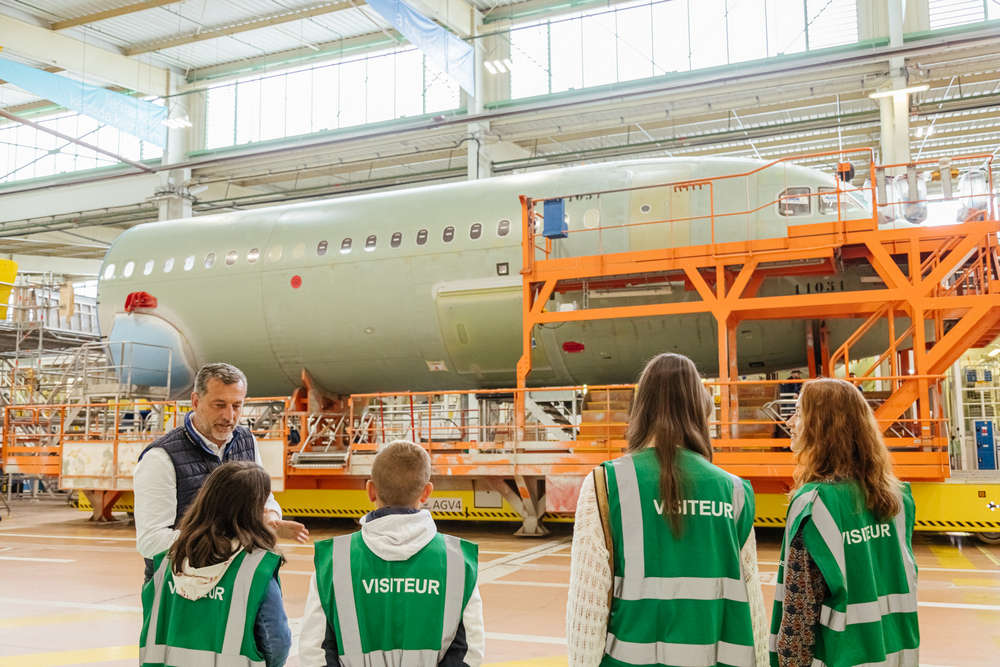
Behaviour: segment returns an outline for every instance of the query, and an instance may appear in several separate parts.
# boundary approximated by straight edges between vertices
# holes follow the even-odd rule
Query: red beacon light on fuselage
[[[152,309],[157,307],[157,298],[146,292],[142,291],[129,293],[126,298],[124,308],[126,313],[131,313],[138,309]]]

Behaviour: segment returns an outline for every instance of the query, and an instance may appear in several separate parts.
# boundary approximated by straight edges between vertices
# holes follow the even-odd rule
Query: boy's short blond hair
[[[420,446],[410,441],[396,440],[379,451],[372,462],[371,477],[378,499],[386,506],[406,507],[414,505],[419,499],[431,477],[431,461],[427,452]]]

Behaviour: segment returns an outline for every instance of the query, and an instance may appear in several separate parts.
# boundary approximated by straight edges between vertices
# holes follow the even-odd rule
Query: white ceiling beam
[[[47,243],[92,249],[107,248],[123,233],[124,229],[104,226],[96,226],[94,227],[81,227],[70,230],[46,232],[32,234],[25,238],[34,242]],[[18,237],[7,237],[5,241],[15,241]]]
[[[51,26],[52,31],[58,31],[134,13],[166,5],[175,4],[183,0],[143,0],[138,3],[104,11],[97,12],[66,20],[54,22]]]
[[[174,38],[128,48],[124,52],[126,56],[131,56],[158,51],[174,47],[232,35],[291,22],[353,8],[357,4],[364,4],[355,0],[355,5],[345,1],[301,11],[297,10],[281,15],[255,19],[249,18],[243,23],[206,30],[195,33]]]
[[[140,174],[134,176],[83,184],[55,186],[50,190],[34,190],[22,192],[7,192],[0,195],[0,224],[25,220],[38,220],[40,229],[45,219],[98,209],[121,207],[145,202],[147,198],[153,196],[156,188],[160,183],[160,174]]]
[[[459,37],[466,38],[473,36],[477,22],[477,9],[463,0],[409,0],[412,5],[423,15],[436,21],[456,33]]]
[[[88,78],[98,79],[108,85],[116,85],[126,89],[163,97],[168,95],[170,72],[90,45],[69,37],[4,16],[0,14],[0,48],[28,59],[76,73],[86,74]]]
[[[64,276],[97,277],[103,260],[44,256],[16,253],[6,255],[6,257],[18,263],[18,274],[36,274],[48,272]]]
[[[273,70],[283,69],[291,65],[305,65],[311,62],[326,61],[367,50],[406,42],[405,38],[393,29],[383,32],[376,32],[284,51],[271,53],[234,62],[200,68],[189,72],[189,82],[178,86],[178,92],[189,92],[204,88],[209,84],[214,84],[241,77],[249,73],[265,74]]]

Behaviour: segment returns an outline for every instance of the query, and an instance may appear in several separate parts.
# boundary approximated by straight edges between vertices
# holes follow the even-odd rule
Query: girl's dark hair
[[[666,509],[663,514],[676,535],[681,529],[681,515],[675,511],[681,500],[684,480],[679,477],[675,464],[677,447],[683,447],[712,461],[713,452],[710,441],[708,417],[714,406],[712,399],[702,382],[694,363],[685,356],[666,352],[652,359],[643,370],[635,391],[626,434],[629,452],[637,452],[649,446],[654,447],[661,467],[660,480],[660,494]]]
[[[214,565],[229,559],[234,552],[232,540],[238,540],[241,547],[249,553],[258,548],[273,551],[276,546],[276,535],[264,521],[265,504],[270,493],[270,477],[262,467],[251,461],[231,461],[221,465],[210,474],[180,522],[178,537],[171,547],[169,555],[173,572],[180,575],[185,557],[192,568],[199,568]]]

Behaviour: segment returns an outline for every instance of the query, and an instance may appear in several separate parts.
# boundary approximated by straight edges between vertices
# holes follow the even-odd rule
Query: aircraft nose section
[[[169,396],[174,399],[186,397],[193,387],[196,372],[196,367],[190,346],[184,337],[172,324],[153,314],[137,312],[116,314],[108,340],[108,346],[120,382],[139,387],[164,388],[170,386]]]

